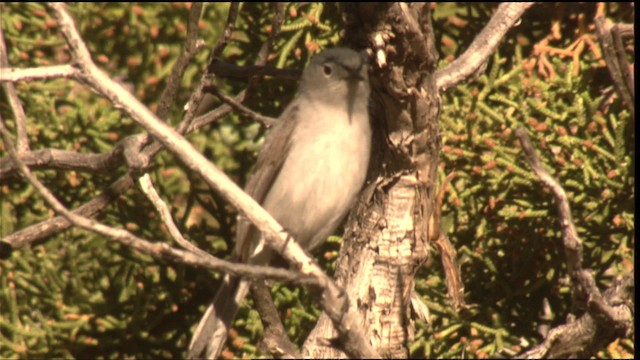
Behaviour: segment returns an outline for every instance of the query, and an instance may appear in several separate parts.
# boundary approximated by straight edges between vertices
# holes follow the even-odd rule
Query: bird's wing
[[[231,326],[238,309],[249,289],[249,283],[244,280],[232,277],[227,273],[214,300],[205,313],[194,333],[189,349],[188,358],[198,358],[202,356],[209,358],[218,357],[227,338],[228,330]],[[256,165],[256,169],[245,188],[245,192],[254,198],[261,205],[282,167],[289,151],[291,136],[298,119],[298,107],[294,105],[287,108],[267,135]],[[236,256],[242,261],[246,262],[251,254],[253,237],[258,235],[258,231],[248,219],[241,217],[239,221],[236,236]]]
[[[259,155],[254,173],[249,180],[244,190],[249,195],[258,203],[262,204],[279,173],[287,157],[291,142],[291,137],[294,130],[298,123],[299,109],[295,104],[287,108],[282,114],[277,122],[266,136],[264,145]],[[257,236],[258,231],[247,218],[240,217],[236,234],[236,254],[241,260],[246,261],[249,255],[251,239]]]

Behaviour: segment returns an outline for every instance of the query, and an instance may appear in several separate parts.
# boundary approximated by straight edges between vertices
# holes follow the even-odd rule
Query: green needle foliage
[[[527,11],[519,26],[511,31],[480,77],[444,92],[440,123],[443,133],[440,179],[456,171],[443,205],[443,228],[457,249],[469,308],[457,313],[451,308],[437,254],[419,275],[415,286],[430,311],[430,322],[417,321],[415,341],[410,345],[411,357],[472,358],[507,356],[540,341],[539,327],[561,324],[572,308],[555,202],[526,164],[512,130],[526,127],[546,168],[565,186],[579,234],[584,242],[584,266],[592,269],[601,290],[617,276],[634,267],[635,152],[633,120],[616,94],[601,55],[592,19],[597,5],[539,4]],[[70,229],[35,246],[15,251],[9,259],[0,261],[0,358],[183,358],[193,329],[217,287],[220,275],[156,260],[83,230]],[[131,89],[138,99],[154,110],[186,36],[188,3],[81,3],[68,6],[98,65]],[[81,84],[61,79],[15,84],[26,111],[29,140],[32,150],[52,148],[94,153],[110,151],[119,140],[142,131],[135,122]],[[165,151],[155,157],[151,177],[185,237],[216,256],[227,257],[233,247],[236,211]],[[342,14],[339,3],[288,3],[284,5],[284,22],[268,56],[268,64],[280,68],[301,69],[316,51],[340,44]],[[69,63],[66,45],[46,7],[37,3],[2,3],[0,15],[12,66],[21,68]],[[241,186],[246,182],[265,134],[260,125],[233,113],[187,137],[191,143]],[[463,52],[490,18],[496,4],[435,4],[433,20],[443,67]],[[251,65],[271,32],[276,4],[244,3],[222,60],[239,65]],[[18,176],[0,184],[0,238],[54,215],[36,191]],[[173,243],[154,208],[136,187],[108,207],[97,220],[115,227],[123,227],[151,241]],[[36,171],[37,176],[71,209],[92,199],[128,170],[124,166],[107,174],[49,170]],[[320,314],[306,289],[276,283],[271,290],[290,339],[301,346]],[[262,335],[261,320],[249,301],[241,309],[222,356],[226,358],[262,356],[256,347]],[[245,105],[275,118],[289,102],[297,85],[295,81],[268,77],[257,81]],[[201,51],[187,69],[176,103],[166,121],[175,125],[182,117],[183,108],[206,67],[209,51]],[[212,48],[225,25],[229,4],[207,4],[198,28],[208,50]],[[332,274],[341,239],[333,236],[316,255],[322,266]],[[620,339],[598,353],[599,357],[633,357],[633,338]],[[606,16],[615,22],[633,23],[633,6],[614,3],[606,6]],[[248,85],[243,79],[217,79],[216,86],[233,95]],[[14,133],[13,114],[1,89],[0,113]],[[542,320],[543,303],[548,302],[552,313]],[[0,146],[0,158],[8,155]]]
[[[546,168],[557,178],[567,191],[578,232],[584,243],[584,266],[593,270],[600,289],[606,288],[615,277],[633,269],[634,249],[634,135],[628,131],[632,119],[619,98],[611,92],[612,83],[602,60],[587,41],[599,48],[593,23],[589,20],[587,31],[581,34],[576,28],[577,18],[592,19],[594,7],[550,4],[532,8],[510,35],[489,64],[486,72],[475,81],[449,90],[443,97],[443,109],[440,121],[444,136],[440,178],[455,172],[443,209],[443,227],[458,250],[467,301],[472,307],[458,314],[446,306],[446,285],[439,274],[429,271],[417,285],[432,313],[431,323],[419,329],[410,353],[418,357],[482,357],[508,356],[539,341],[538,326],[562,324],[568,311],[580,313],[580,309],[570,309],[571,299],[559,221],[553,196],[540,182],[527,165],[513,132],[518,127],[526,128]],[[435,31],[442,31],[442,52],[445,63],[460,52],[472,38],[456,38],[457,34],[467,34],[467,28],[486,23],[487,5],[467,6],[437,5]],[[555,26],[559,26],[562,36],[547,45],[559,49],[584,47],[575,57],[561,56],[535,45]],[[630,357],[634,352],[633,339],[624,339],[599,353],[601,357]],[[628,8],[613,6],[609,9],[614,20],[630,22]],[[549,301],[552,313],[549,320],[540,319],[544,301]],[[563,5],[565,15],[541,16]]]

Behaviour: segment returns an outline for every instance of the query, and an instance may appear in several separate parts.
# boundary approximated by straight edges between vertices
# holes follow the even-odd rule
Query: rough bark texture
[[[375,133],[368,182],[356,209],[349,218],[342,248],[337,263],[335,279],[346,291],[350,300],[350,306],[361,314],[362,323],[372,344],[382,357],[400,358],[409,356],[408,347],[414,332],[410,308],[415,274],[427,258],[429,250],[430,219],[434,211],[438,157],[441,144],[440,132],[437,122],[440,103],[433,76],[437,58],[428,4],[346,4],[344,10],[346,25],[345,39],[348,46],[358,49],[371,48],[377,65],[372,66],[371,82],[372,94],[372,120]],[[338,340],[329,320],[324,314],[304,345],[304,355],[316,358],[344,356],[329,345]]]

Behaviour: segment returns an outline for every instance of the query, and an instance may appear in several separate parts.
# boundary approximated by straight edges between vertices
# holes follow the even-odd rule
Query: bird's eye
[[[324,73],[326,76],[330,76],[332,72],[333,69],[332,69],[331,65],[327,64],[325,64],[323,68]]]

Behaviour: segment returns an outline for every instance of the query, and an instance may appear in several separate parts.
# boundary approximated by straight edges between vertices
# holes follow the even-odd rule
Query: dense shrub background
[[[539,341],[538,326],[564,323],[571,302],[555,205],[549,192],[542,187],[527,166],[512,133],[516,127],[526,126],[546,167],[561,181],[570,197],[574,218],[585,247],[585,266],[592,268],[601,289],[622,273],[634,269],[635,121],[617,97],[599,50],[593,19],[598,4],[536,4],[510,33],[482,76],[443,94],[441,179],[456,171],[443,207],[443,227],[458,250],[469,308],[458,315],[450,306],[437,253],[421,274],[416,287],[431,310],[431,323],[418,322],[417,336],[411,347],[412,357],[480,357],[510,355]],[[35,357],[181,358],[188,344],[191,332],[217,285],[218,276],[175,264],[161,263],[85,231],[72,229],[31,248],[22,249],[0,263],[0,358]],[[187,3],[120,4],[116,3],[83,3],[69,6],[97,64],[132,88],[135,95],[153,110],[186,34]],[[108,152],[121,138],[143,131],[133,121],[82,85],[65,80],[16,84],[27,114],[31,149],[53,148],[91,152]],[[164,152],[156,157],[151,176],[187,237],[218,256],[228,255],[236,212]],[[63,40],[45,7],[37,3],[2,3],[0,15],[12,66],[23,67],[59,64],[69,61]],[[301,68],[315,51],[340,44],[340,6],[335,4],[291,3],[269,63],[278,67]],[[235,180],[244,185],[264,135],[259,125],[233,114],[188,137],[190,141]],[[486,23],[496,4],[434,4],[434,26],[443,67],[462,52]],[[0,237],[53,216],[36,191],[18,177],[0,184]],[[267,4],[243,4],[237,29],[223,57],[236,64],[251,64],[270,31],[272,8]],[[100,215],[100,221],[125,228],[154,241],[170,241],[150,203],[134,188]],[[93,198],[127,170],[123,167],[108,175],[46,170],[37,174],[67,206],[74,208]],[[183,80],[180,98],[167,121],[175,124],[181,117],[182,107],[201,76],[208,55],[226,20],[228,4],[207,4],[199,28],[208,48],[198,55]],[[273,292],[290,336],[300,345],[319,314],[304,289],[275,284]],[[238,317],[224,357],[256,356],[261,327],[258,313],[245,306]],[[295,92],[295,81],[266,78],[246,103],[262,113],[276,117]],[[598,357],[633,357],[634,337],[616,341],[598,353]],[[633,3],[604,5],[606,16],[615,22],[634,22]],[[341,239],[333,236],[317,256],[330,272]],[[247,86],[244,81],[226,80],[218,83],[226,93],[234,93]],[[4,93],[0,90],[0,112],[13,130],[12,115]],[[553,315],[547,320],[541,319],[543,304],[547,300]],[[634,44],[628,44],[628,54],[632,58]]]

